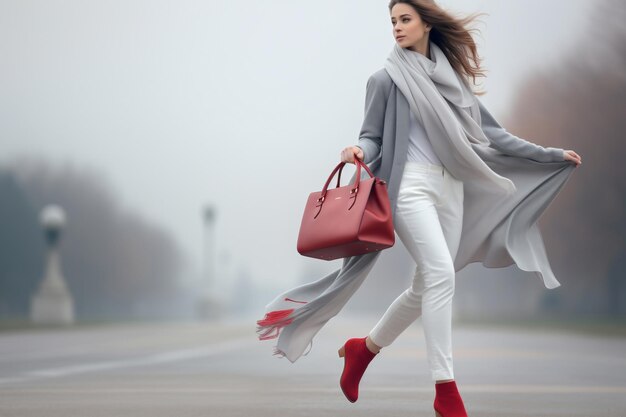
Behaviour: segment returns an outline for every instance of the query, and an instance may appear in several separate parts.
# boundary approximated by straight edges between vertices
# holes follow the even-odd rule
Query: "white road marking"
[[[240,349],[250,346],[250,338],[242,338],[209,346],[197,347],[153,354],[141,357],[121,360],[97,362],[87,363],[48,369],[35,370],[26,372],[22,375],[14,377],[0,378],[0,384],[4,384],[71,375],[81,373],[121,368],[179,361],[195,358],[206,357],[226,352],[235,349]]]

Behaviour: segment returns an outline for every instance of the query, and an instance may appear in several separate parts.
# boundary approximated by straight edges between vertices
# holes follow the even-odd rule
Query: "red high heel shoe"
[[[448,382],[435,384],[436,394],[434,402],[434,407],[437,417],[467,417],[467,413],[464,406],[463,401],[460,395],[454,380]]]
[[[358,398],[358,389],[359,383],[367,367],[371,361],[378,353],[373,353],[366,345],[365,338],[350,338],[338,351],[339,357],[345,357],[343,371],[340,380],[340,385],[343,392],[347,399],[351,402],[356,402]]]

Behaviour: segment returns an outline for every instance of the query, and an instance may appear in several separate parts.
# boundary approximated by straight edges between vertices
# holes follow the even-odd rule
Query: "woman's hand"
[[[575,162],[577,167],[582,163],[581,158],[577,153],[572,150],[565,150],[564,153],[564,157],[566,161],[569,160]]]
[[[361,148],[357,146],[348,146],[341,151],[341,162],[344,162],[355,163],[354,158],[355,156],[362,161],[364,156]]]

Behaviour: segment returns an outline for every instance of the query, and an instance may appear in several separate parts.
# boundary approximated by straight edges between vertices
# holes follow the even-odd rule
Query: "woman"
[[[472,19],[457,20],[430,0],[392,0],[389,5],[395,45],[383,68],[368,79],[364,120],[357,145],[341,150],[341,161],[354,163],[355,156],[369,165],[375,175],[387,181],[396,232],[417,264],[412,285],[396,299],[366,337],[348,339],[338,352],[345,362],[339,385],[350,402],[357,401],[359,383],[368,365],[384,346],[388,346],[414,321],[421,315],[432,379],[435,383],[434,408],[438,417],[459,417],[468,415],[454,380],[451,338],[451,312],[455,283],[455,273],[471,262],[481,261],[487,267],[504,267],[515,263],[520,269],[535,272],[549,289],[560,286],[550,268],[536,221],[582,160],[573,150],[540,146],[511,135],[498,124],[470,89],[466,77],[480,75],[479,69],[470,65],[469,52],[477,63],[476,46],[465,25]],[[317,281],[287,291],[266,306],[267,313],[256,329],[262,340],[279,337],[276,353],[295,361],[325,323],[340,311],[368,274],[380,252],[345,258],[342,268]]]

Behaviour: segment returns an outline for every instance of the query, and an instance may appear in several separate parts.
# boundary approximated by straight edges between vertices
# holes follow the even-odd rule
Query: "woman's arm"
[[[525,140],[510,133],[500,126],[493,116],[489,112],[479,99],[476,97],[479,105],[481,118],[481,125],[486,137],[490,140],[492,147],[507,155],[528,158],[540,162],[548,162],[565,161],[564,149],[552,147],[544,147]]]
[[[363,162],[367,164],[373,160],[375,156],[379,154],[382,144],[382,140],[387,99],[387,92],[384,84],[374,74],[367,80],[365,103],[364,119],[360,132],[357,146],[363,150]]]

